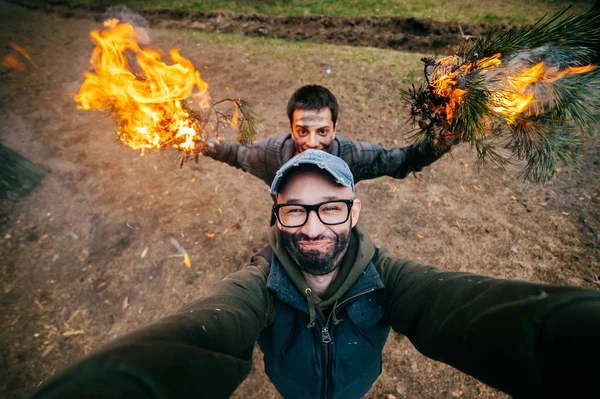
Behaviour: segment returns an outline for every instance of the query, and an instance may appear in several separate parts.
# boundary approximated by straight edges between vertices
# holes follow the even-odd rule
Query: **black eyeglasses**
[[[303,226],[307,221],[311,211],[315,211],[320,221],[326,225],[337,225],[345,223],[348,219],[353,205],[353,200],[335,199],[312,205],[296,204],[277,204],[273,206],[273,211],[281,225],[290,228]]]

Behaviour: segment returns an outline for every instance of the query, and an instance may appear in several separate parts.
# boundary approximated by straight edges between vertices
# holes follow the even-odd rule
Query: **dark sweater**
[[[387,148],[374,144],[345,139],[342,135],[336,135],[331,146],[330,153],[343,159],[350,166],[355,182],[385,176],[403,179],[411,173],[420,171],[440,158],[445,153],[423,143],[418,143],[403,147],[391,147]],[[280,167],[295,155],[296,147],[290,134],[265,139],[251,145],[245,145],[223,141],[215,145],[214,151],[209,151],[206,155],[212,158],[248,172],[271,185],[276,173]]]

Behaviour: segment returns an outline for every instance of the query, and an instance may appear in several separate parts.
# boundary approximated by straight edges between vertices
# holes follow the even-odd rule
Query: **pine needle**
[[[420,127],[412,136],[414,140],[433,145],[451,138],[456,141],[469,143],[476,148],[480,162],[489,159],[498,164],[508,162],[514,157],[528,162],[522,176],[540,183],[555,178],[561,163],[574,168],[577,162],[576,149],[581,143],[580,132],[592,132],[592,124],[600,122],[600,68],[590,64],[600,40],[600,12],[595,10],[579,15],[567,15],[567,9],[551,16],[546,16],[533,25],[514,28],[504,32],[493,30],[461,48],[462,57],[454,56],[438,60],[428,57],[423,59],[426,85],[412,86],[402,93],[404,100],[411,105],[411,120]],[[512,155],[508,157],[502,155],[497,147],[505,147]]]

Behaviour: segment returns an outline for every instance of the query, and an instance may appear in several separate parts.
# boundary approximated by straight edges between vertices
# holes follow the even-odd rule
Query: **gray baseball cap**
[[[297,167],[301,165],[315,165],[326,171],[333,176],[337,183],[344,186],[351,187],[353,192],[355,191],[354,179],[351,171],[345,160],[321,150],[309,149],[293,157],[280,168],[277,172],[270,189],[271,194],[275,196],[279,193],[281,184],[287,175]]]

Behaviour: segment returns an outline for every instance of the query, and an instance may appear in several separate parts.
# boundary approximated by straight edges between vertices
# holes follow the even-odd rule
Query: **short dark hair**
[[[325,107],[330,108],[334,128],[337,121],[339,107],[336,97],[326,88],[319,85],[306,85],[295,91],[291,97],[287,105],[287,112],[291,125],[293,122],[293,114],[296,109],[311,110],[319,110]]]

